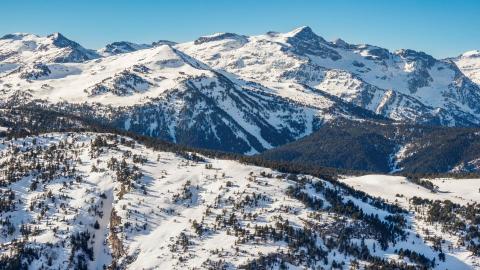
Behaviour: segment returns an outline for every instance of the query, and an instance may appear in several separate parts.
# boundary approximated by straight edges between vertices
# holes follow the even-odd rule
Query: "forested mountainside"
[[[2,196],[0,203],[0,269],[103,269],[137,269],[141,268],[174,269],[296,269],[300,268],[427,269],[469,269],[479,266],[478,204],[452,196],[453,201],[431,201],[428,190],[412,198],[412,193],[398,194],[398,201],[408,200],[414,207],[406,207],[402,203],[384,200],[356,190],[332,178],[292,172],[285,168],[280,171],[251,165],[234,160],[216,159],[186,151],[168,152],[159,143],[150,148],[130,138],[113,134],[78,132],[74,133],[54,133],[0,140],[0,181]]]
[[[265,159],[286,161],[320,166],[388,173],[400,172],[405,173],[434,173],[479,172],[480,156],[480,128],[455,128],[428,126],[366,122],[340,121],[325,125],[311,135],[294,142],[272,149],[259,155]]]
[[[351,173],[355,171],[389,173],[400,173],[404,175],[417,174],[425,176],[429,174],[437,175],[442,174],[470,175],[475,176],[479,171],[478,161],[479,157],[478,145],[479,129],[473,128],[458,128],[396,124],[392,122],[379,120],[375,122],[336,121],[326,124],[313,134],[299,140],[253,156],[252,159],[276,161],[341,170]],[[133,131],[125,131],[103,122],[64,113],[52,111],[48,108],[35,107],[28,107],[5,109],[0,112],[0,134],[6,134],[10,137],[20,137],[54,131],[64,131],[77,132],[82,131],[105,132],[114,132],[144,140],[150,137],[153,144],[169,145],[170,150],[181,149],[200,151],[207,153],[213,153],[220,157],[238,157],[247,158],[230,152],[212,150],[208,147],[200,148],[185,144],[175,144],[163,139],[148,136],[143,136]]]

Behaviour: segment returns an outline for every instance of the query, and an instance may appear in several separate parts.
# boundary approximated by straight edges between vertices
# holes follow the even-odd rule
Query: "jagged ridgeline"
[[[353,189],[337,180],[336,175],[325,171],[306,171],[301,167],[278,163],[267,163],[271,168],[261,167],[258,159],[221,159],[178,149],[174,152],[164,150],[167,146],[144,143],[116,134],[76,132],[72,133],[54,133],[0,140],[0,222],[0,269],[138,269],[147,268],[170,269],[329,269],[333,268],[390,269],[470,269],[479,263],[479,206],[456,199],[452,201],[434,201],[409,194],[399,195],[397,202],[383,200]]]

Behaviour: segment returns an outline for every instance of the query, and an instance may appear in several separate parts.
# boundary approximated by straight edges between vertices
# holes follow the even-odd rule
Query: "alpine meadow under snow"
[[[301,27],[286,33],[270,32],[255,36],[219,32],[184,43],[162,40],[145,45],[120,40],[97,50],[87,49],[57,32],[44,37],[26,33],[6,34],[0,40],[0,270],[27,269],[354,269],[480,269],[480,52],[475,50],[448,59],[437,59],[423,52],[405,49],[393,52],[374,45],[349,43],[340,39],[328,41],[314,33],[309,27]]]

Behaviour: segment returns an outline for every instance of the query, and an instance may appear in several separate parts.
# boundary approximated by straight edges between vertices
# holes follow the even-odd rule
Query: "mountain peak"
[[[307,41],[314,40],[324,42],[326,42],[323,38],[315,34],[312,29],[308,26],[304,26],[297,28],[287,33],[286,36],[290,38],[294,38]]]
[[[150,48],[152,46],[145,44],[139,44],[126,41],[117,41],[106,45],[105,47],[99,50],[100,54],[104,55],[105,56],[114,55],[136,51],[142,49]]]
[[[296,28],[288,33],[292,33],[292,35],[305,34],[314,34],[313,30],[308,26],[303,26]]]
[[[468,51],[460,55],[460,57],[469,58],[480,58],[480,50],[470,50],[472,51]]]
[[[412,60],[420,60],[425,61],[430,67],[435,62],[435,58],[432,56],[424,52],[410,49],[400,49],[394,52],[394,53],[399,56],[405,59]]]
[[[55,32],[47,36],[47,38],[51,39],[53,44],[54,45],[61,48],[68,47],[77,47],[81,46],[77,43],[65,37],[65,36],[58,32]]]
[[[173,46],[177,44],[178,43],[173,41],[167,40],[160,40],[156,41],[153,41],[151,45],[155,47],[155,46],[159,46],[164,45]]]
[[[349,44],[347,42],[340,38],[338,38],[333,41],[332,40],[332,44],[333,44],[338,47],[343,48],[347,48]]]
[[[50,38],[55,39],[64,38],[66,37],[59,32],[55,32],[47,36]]]
[[[216,33],[208,36],[204,36],[200,37],[194,41],[194,45],[198,45],[203,43],[216,41],[227,39],[237,40],[242,42],[246,42],[248,40],[245,36],[227,32],[224,32],[220,33]]]

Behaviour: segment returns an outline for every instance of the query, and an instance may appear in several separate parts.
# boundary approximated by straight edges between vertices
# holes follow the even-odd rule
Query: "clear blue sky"
[[[1,0],[0,5],[0,35],[15,32],[27,32],[45,35],[54,32],[59,32],[89,48],[99,48],[112,41],[126,40],[134,42],[150,42],[161,39],[173,40],[178,42],[192,40],[199,36],[219,32],[233,32],[247,35],[264,33],[271,30],[284,32],[306,24],[318,34],[329,40],[340,37],[349,42],[374,44],[390,49],[409,48],[424,51],[438,57],[454,56],[468,50],[480,49],[480,0],[332,0],[328,1],[286,0],[175,0],[168,1],[128,0],[85,0],[79,1],[61,0]]]

